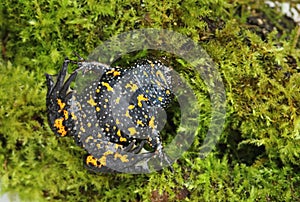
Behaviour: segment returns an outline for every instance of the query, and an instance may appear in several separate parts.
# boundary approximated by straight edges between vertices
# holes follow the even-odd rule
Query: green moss
[[[0,66],[0,178],[2,185],[2,192],[17,192],[23,200],[39,201],[183,201],[300,201],[299,182],[300,151],[299,118],[300,83],[299,76],[299,28],[289,19],[279,14],[277,10],[264,6],[258,1],[247,0],[236,2],[229,0],[186,1],[142,1],[106,1],[102,3],[94,1],[86,1],[82,3],[75,1],[43,0],[45,1],[29,1],[1,2],[1,15],[0,20],[2,55]],[[59,138],[54,135],[47,123],[45,100],[46,94],[44,72],[55,74],[59,69],[65,56],[72,57],[73,50],[85,57],[103,41],[124,31],[147,27],[171,29],[192,38],[205,49],[217,65],[226,89],[227,105],[226,124],[216,149],[205,159],[199,159],[199,151],[210,120],[209,114],[204,113],[210,111],[209,96],[201,78],[186,64],[176,57],[176,64],[180,63],[179,72],[184,75],[194,88],[202,114],[199,115],[200,125],[198,129],[198,135],[189,151],[175,163],[173,173],[166,169],[160,172],[144,175],[130,175],[126,174],[110,175],[89,173],[83,166],[82,156],[86,153],[75,144],[71,138]],[[254,23],[263,19],[263,25]]]

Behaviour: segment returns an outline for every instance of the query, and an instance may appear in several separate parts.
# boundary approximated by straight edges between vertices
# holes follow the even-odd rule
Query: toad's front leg
[[[53,132],[55,132],[59,136],[66,136],[70,130],[71,120],[68,110],[68,100],[70,100],[72,96],[72,92],[68,92],[71,82],[75,80],[77,72],[75,72],[65,81],[68,65],[71,61],[66,58],[63,64],[63,66],[57,77],[56,83],[54,83],[52,75],[46,74],[47,87],[48,87],[46,102],[48,114],[48,121],[51,128]]]

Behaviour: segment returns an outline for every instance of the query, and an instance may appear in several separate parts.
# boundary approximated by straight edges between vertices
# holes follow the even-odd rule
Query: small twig
[[[297,45],[298,39],[299,41],[300,31],[300,25],[297,25],[298,29],[297,27],[297,32],[295,37],[293,41],[293,47],[294,49]]]

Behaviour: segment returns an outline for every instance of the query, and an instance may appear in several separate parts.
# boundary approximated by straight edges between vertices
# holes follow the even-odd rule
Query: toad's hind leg
[[[89,154],[85,159],[85,164],[88,169],[95,172],[124,173],[149,173],[150,171],[147,162],[153,157],[154,153],[138,153],[140,154],[131,153],[135,151],[127,152],[125,151],[122,145],[120,145],[113,143],[107,142],[107,144],[101,146],[106,150],[99,149],[96,153],[96,151],[92,152],[95,154]]]
[[[87,169],[94,172],[107,173],[149,173],[150,169],[147,164],[147,159],[149,159],[154,155],[151,153],[139,154],[139,156],[135,158],[127,158],[127,156],[123,156],[118,153],[114,153],[116,154],[103,155],[103,157],[99,158],[95,158],[95,157],[91,155],[87,155],[85,159],[85,165]]]

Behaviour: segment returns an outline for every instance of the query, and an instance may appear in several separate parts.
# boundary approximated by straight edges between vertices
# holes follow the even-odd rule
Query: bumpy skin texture
[[[48,89],[46,102],[48,113],[48,119],[51,129],[59,136],[72,135],[78,145],[84,148],[88,153],[85,162],[86,166],[91,170],[98,172],[128,172],[132,173],[147,172],[151,172],[147,162],[151,159],[156,158],[169,164],[168,157],[163,153],[163,149],[159,132],[163,125],[159,119],[160,112],[167,107],[173,97],[171,90],[171,77],[169,74],[169,69],[158,61],[142,60],[138,62],[129,68],[112,67],[96,62],[77,62],[78,68],[66,79],[68,65],[71,61],[66,58],[62,68],[57,77],[57,81],[54,82],[52,76],[46,74],[47,85]],[[70,89],[70,84],[76,80],[77,87]],[[151,151],[144,150],[144,144],[151,148]]]

